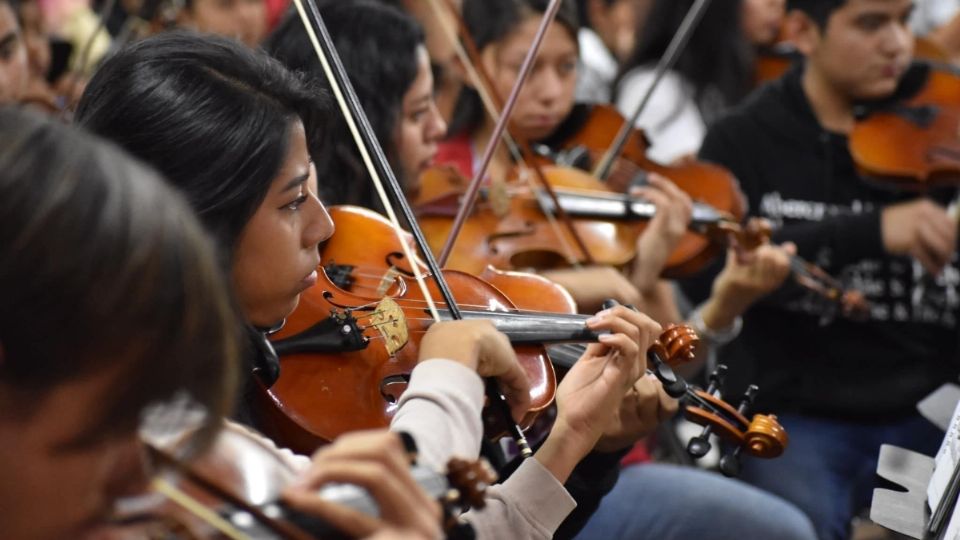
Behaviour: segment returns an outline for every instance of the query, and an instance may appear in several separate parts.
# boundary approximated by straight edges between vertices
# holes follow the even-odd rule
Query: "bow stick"
[[[610,147],[604,155],[593,172],[593,175],[601,180],[606,180],[612,170],[615,160],[620,156],[631,133],[640,115],[647,105],[665,73],[673,67],[684,49],[710,3],[710,0],[697,0],[687,13],[656,67],[654,79],[628,121],[624,122]]]
[[[383,177],[393,196],[394,202],[400,209],[410,226],[410,230],[428,268],[441,293],[452,318],[456,320],[462,319],[462,315],[419,226],[400,185],[393,172],[361,106],[354,89],[344,68],[317,6],[314,0],[294,0],[295,5],[339,105],[384,207],[399,239],[405,254],[411,261],[415,260],[402,236],[402,228],[384,188]],[[495,379],[489,378],[486,382],[486,392],[493,406],[499,413],[504,415],[512,436],[515,440],[524,458],[532,456],[532,451],[519,425],[513,421],[509,406]],[[415,263],[412,268],[435,321],[440,321],[440,317],[420,272]]]
[[[491,118],[497,118],[503,101],[493,84],[492,79],[482,65],[476,45],[457,7],[449,0],[428,0],[446,36],[472,80],[484,106]],[[559,204],[556,194],[539,165],[533,158],[534,153],[527,140],[515,136],[508,125],[505,130],[503,139],[508,149],[515,160],[533,170],[535,177],[553,202],[553,207],[573,238],[588,264],[594,264],[594,259],[568,214]],[[565,237],[557,231],[557,225],[550,208],[542,208],[551,226],[557,232],[557,236],[572,265],[579,265]],[[457,23],[457,29],[452,28],[448,20],[441,14],[440,1],[444,4],[450,15]]]
[[[440,264],[444,265],[452,251],[453,245],[469,214],[471,213],[482,182],[497,146],[496,142],[502,137],[510,117],[516,104],[519,93],[532,68],[536,57],[549,26],[553,22],[562,0],[551,0],[544,14],[533,43],[524,60],[517,78],[488,142],[483,155],[480,168],[474,176],[465,193],[463,203],[456,216],[450,232],[439,257]]]

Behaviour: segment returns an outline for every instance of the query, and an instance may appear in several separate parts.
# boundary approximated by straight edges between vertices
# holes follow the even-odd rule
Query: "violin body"
[[[537,192],[524,182],[514,180],[501,187],[495,185],[482,193],[459,235],[447,263],[448,267],[479,275],[488,265],[503,269],[515,270],[560,268],[588,262],[587,255],[579,249],[570,231],[560,223],[551,224],[541,207]],[[433,250],[438,253],[448,236],[467,180],[448,169],[431,169],[421,177],[421,195],[416,205],[419,223]],[[627,264],[635,255],[635,241],[641,229],[635,225],[592,219],[573,219],[573,225],[588,248],[595,263],[619,266]],[[590,176],[574,169],[548,166],[541,169],[554,190],[562,188],[583,190],[585,186],[597,187]]]
[[[849,138],[850,152],[861,173],[868,178],[892,183],[901,189],[919,190],[960,184],[960,75],[931,67],[924,86],[917,94],[903,102],[871,113],[857,122]]]
[[[337,261],[338,269],[368,276],[360,294],[346,291],[330,281],[324,268],[318,269],[318,284],[306,291],[283,329],[270,337],[280,357],[280,377],[273,386],[260,392],[257,405],[265,433],[282,444],[304,454],[348,431],[388,426],[417,361],[419,340],[432,323],[420,288],[409,276],[411,268],[402,256],[399,241],[388,221],[371,211],[349,207],[339,207],[330,212],[336,225],[343,231],[345,222],[361,237],[372,240],[363,249],[336,236],[322,248],[322,259]],[[516,313],[516,306],[500,288],[527,298],[540,299],[540,310],[552,311],[573,305],[568,293],[560,287],[539,276],[488,271],[485,275],[497,281],[498,288],[476,277],[453,270],[443,272],[465,318],[488,318],[513,341],[518,358],[531,384],[531,408],[522,425],[526,426],[552,402],[556,386],[555,375],[542,343],[596,340],[596,336],[583,329],[584,316],[561,317],[553,313]],[[485,427],[488,437],[502,436],[504,425],[493,415],[485,415]],[[433,298],[440,298],[432,280],[427,285]],[[393,306],[384,308],[383,289]],[[446,316],[443,303],[436,306]]]
[[[388,427],[418,359],[418,343],[432,322],[419,288],[404,277],[403,290],[393,299],[401,304],[402,320],[382,314],[387,310],[382,302],[354,295],[338,289],[320,268],[317,284],[301,296],[300,304],[281,331],[270,337],[280,356],[280,376],[271,388],[263,390],[259,402],[264,430],[272,438],[296,451],[307,453],[347,431]],[[556,385],[554,372],[541,345],[517,345],[515,349],[519,361],[531,383],[531,409],[522,425],[529,425],[537,414],[552,402]],[[444,274],[460,304],[487,306],[490,311],[510,312],[514,307],[510,300],[495,288],[470,275],[446,270]],[[322,332],[327,334],[326,344],[317,346],[302,343]],[[492,437],[503,435],[503,427],[496,423],[486,425],[487,434]],[[361,336],[346,343],[335,340],[343,334]],[[434,284],[429,283],[430,292],[435,298],[440,295]],[[318,322],[329,323],[327,328],[318,331]]]

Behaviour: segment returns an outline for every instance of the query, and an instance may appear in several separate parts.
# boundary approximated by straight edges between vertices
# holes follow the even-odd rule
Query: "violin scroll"
[[[687,447],[688,453],[694,457],[702,457],[711,449],[710,436],[714,434],[733,446],[722,458],[720,464],[721,472],[727,476],[736,476],[740,470],[740,459],[743,453],[758,458],[770,459],[780,456],[788,445],[789,439],[785,429],[778,423],[775,415],[756,414],[749,421],[747,416],[752,408],[758,389],[755,385],[749,386],[736,410],[720,398],[726,366],[720,365],[710,376],[710,383],[707,390],[694,389],[686,396],[689,403],[685,410],[686,419],[704,427],[701,434],[691,439]]]
[[[694,329],[687,325],[671,324],[663,331],[658,339],[651,347],[650,351],[660,361],[670,365],[679,365],[695,359],[695,352],[700,340]]]

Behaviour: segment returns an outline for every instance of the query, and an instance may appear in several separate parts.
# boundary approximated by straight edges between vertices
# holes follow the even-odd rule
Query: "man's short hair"
[[[820,28],[825,28],[830,15],[836,10],[842,7],[848,0],[788,0],[787,10],[798,10],[803,12],[809,16]]]

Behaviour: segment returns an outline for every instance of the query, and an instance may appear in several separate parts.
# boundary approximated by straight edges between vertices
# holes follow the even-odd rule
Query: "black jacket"
[[[749,382],[760,385],[759,407],[775,411],[789,411],[859,420],[890,418],[912,412],[918,400],[945,381],[956,379],[958,350],[957,320],[960,304],[960,277],[956,258],[937,280],[928,276],[910,258],[889,256],[882,247],[880,212],[887,205],[914,197],[860,179],[849,152],[846,137],[821,128],[801,87],[802,66],[754,93],[739,107],[710,127],[699,156],[728,168],[736,175],[749,202],[750,215],[766,217],[779,227],[773,238],[775,242],[791,241],[797,244],[799,255],[815,263],[846,284],[861,290],[872,304],[869,320],[858,322],[840,316],[824,318],[824,306],[815,296],[788,285],[747,312],[741,337],[720,351],[720,360],[731,367],[733,390],[740,392]],[[695,302],[704,300],[722,261],[707,272],[680,284]],[[910,92],[925,75],[914,69],[903,82],[900,92]]]

